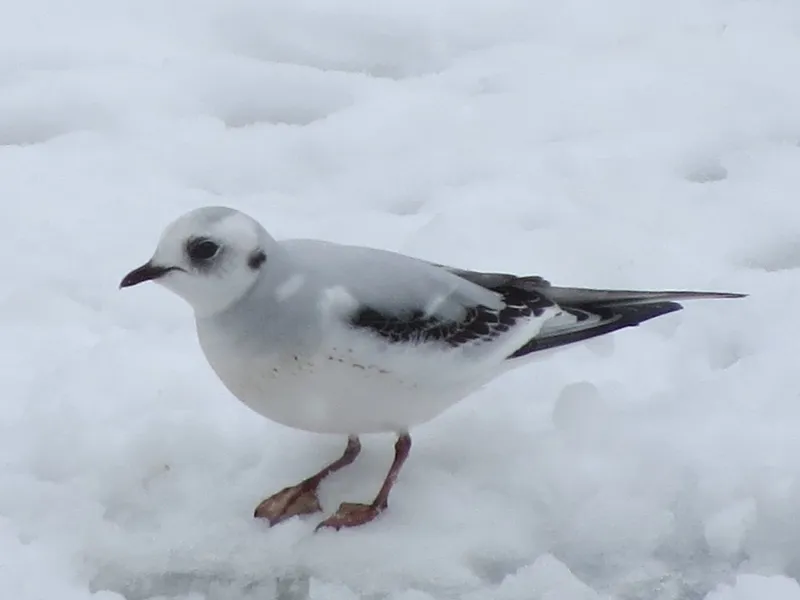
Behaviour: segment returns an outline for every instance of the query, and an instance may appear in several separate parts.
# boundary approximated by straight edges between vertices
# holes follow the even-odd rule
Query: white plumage
[[[308,240],[275,241],[253,218],[228,208],[207,207],[186,214],[167,227],[151,260],[122,280],[123,287],[152,279],[184,298],[194,309],[199,340],[208,362],[231,393],[262,416],[300,430],[348,435],[352,441],[362,433],[394,432],[408,443],[398,445],[398,458],[384,488],[389,489],[410,445],[409,429],[430,420],[490,380],[542,352],[610,332],[682,308],[673,300],[738,295],[691,292],[635,292],[553,287],[541,278],[458,270],[387,251]],[[266,500],[265,515],[273,522],[307,511],[300,509],[316,503],[315,487],[328,472],[321,473]],[[325,524],[336,527],[358,524],[374,517],[387,502],[384,496],[370,505],[346,505]]]

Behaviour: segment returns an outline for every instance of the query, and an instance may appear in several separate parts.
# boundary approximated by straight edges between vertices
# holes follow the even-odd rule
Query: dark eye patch
[[[202,262],[211,259],[219,252],[220,248],[219,244],[206,238],[197,238],[190,240],[187,244],[187,253],[192,262]]]
[[[266,255],[263,250],[259,250],[261,249],[255,251],[249,256],[248,261],[248,265],[251,269],[255,270],[259,268],[266,260]]]

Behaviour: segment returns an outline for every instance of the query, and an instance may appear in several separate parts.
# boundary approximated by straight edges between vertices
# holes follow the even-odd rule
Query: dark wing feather
[[[505,289],[517,290],[519,294],[539,294],[566,313],[574,318],[573,322],[566,321],[561,325],[544,329],[507,358],[516,358],[533,353],[579,342],[627,327],[636,326],[645,321],[682,309],[682,305],[678,301],[700,299],[743,298],[744,294],[688,291],[654,291],[610,290],[556,287],[543,278],[536,276],[518,277],[509,274],[487,273],[459,270],[446,267],[453,273],[476,284],[493,289],[495,285]]]
[[[488,273],[456,269],[442,265],[436,265],[470,282],[500,294],[505,305],[498,311],[479,305],[467,308],[465,316],[459,321],[444,320],[418,309],[400,313],[385,313],[370,307],[362,307],[352,314],[350,323],[353,327],[367,329],[391,342],[398,343],[440,342],[454,347],[477,341],[488,341],[506,332],[522,319],[542,315],[546,308],[556,306],[575,320],[545,329],[507,357],[510,359],[582,341],[640,323],[684,308],[678,301],[695,299],[742,298],[742,294],[685,291],[637,291],[555,287],[539,276],[518,276],[501,273]]]
[[[676,302],[658,302],[649,304],[638,304],[622,305],[614,307],[595,307],[578,309],[565,306],[564,311],[576,317],[577,321],[574,326],[556,330],[551,333],[534,337],[513,353],[508,358],[516,358],[533,353],[583,341],[613,332],[626,327],[636,326],[645,321],[654,318],[683,309],[682,305]],[[585,322],[592,317],[600,319],[588,326],[582,326],[581,322]]]
[[[513,284],[517,280],[501,279],[493,279],[494,286],[482,286],[500,294],[504,304],[498,311],[479,305],[468,307],[461,320],[446,320],[418,309],[397,313],[382,312],[368,306],[359,307],[350,317],[350,325],[356,328],[369,330],[392,343],[412,343],[439,342],[455,347],[474,342],[491,340],[505,333],[520,320],[533,316],[539,316],[554,303],[544,295],[531,289],[525,289]]]

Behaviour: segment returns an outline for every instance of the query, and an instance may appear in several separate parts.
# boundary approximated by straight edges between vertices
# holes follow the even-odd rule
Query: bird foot
[[[285,488],[259,503],[254,512],[254,517],[268,520],[272,526],[295,516],[312,514],[322,510],[316,491],[316,486],[312,487],[303,483]]]
[[[320,523],[316,529],[318,531],[323,528],[332,528],[336,530],[359,526],[371,522],[379,516],[383,509],[370,504],[348,503],[342,503],[335,513]]]

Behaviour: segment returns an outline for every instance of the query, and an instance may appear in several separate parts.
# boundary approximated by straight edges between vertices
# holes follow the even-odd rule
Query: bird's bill
[[[120,283],[120,288],[130,287],[148,281],[155,280],[163,276],[167,273],[175,269],[175,267],[166,267],[153,264],[149,262],[133,270],[124,277]]]

